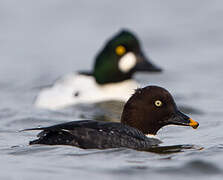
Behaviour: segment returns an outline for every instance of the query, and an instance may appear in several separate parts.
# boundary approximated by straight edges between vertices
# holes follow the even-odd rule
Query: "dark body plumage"
[[[90,120],[69,122],[48,127],[28,129],[25,130],[42,130],[38,136],[39,139],[30,142],[30,144],[69,145],[87,149],[96,149],[117,148],[122,147],[141,150],[143,150],[157,145],[162,142],[154,138],[149,138],[145,135],[150,134],[154,135],[163,127],[171,124],[176,125],[190,126],[194,128],[197,128],[199,124],[178,110],[173,98],[169,92],[163,88],[156,86],[149,86],[137,90],[127,102],[124,107],[121,119],[121,123],[109,122],[103,122]]]
[[[86,149],[93,149],[97,148],[98,149],[115,148],[124,147],[134,149],[144,149],[152,147],[157,145],[162,142],[157,139],[153,138],[148,138],[140,131],[136,129],[120,123],[110,122],[103,122],[88,120],[82,121],[74,121],[48,127],[42,128],[26,129],[29,130],[44,130],[38,135],[39,139],[30,142],[31,145],[34,144],[62,145],[71,145]]]

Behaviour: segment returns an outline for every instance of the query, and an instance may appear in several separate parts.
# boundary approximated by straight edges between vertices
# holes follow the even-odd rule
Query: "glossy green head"
[[[119,82],[125,80],[130,79],[135,72],[140,71],[154,71],[159,72],[162,70],[148,61],[144,55],[141,49],[139,40],[137,39],[135,35],[128,31],[124,30],[120,32],[107,42],[105,46],[99,54],[97,55],[93,74],[98,84],[102,84],[114,82]]]

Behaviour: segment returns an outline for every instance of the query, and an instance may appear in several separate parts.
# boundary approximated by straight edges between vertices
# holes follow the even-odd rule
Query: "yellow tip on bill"
[[[190,121],[189,125],[195,129],[199,126],[199,123],[190,118],[189,121]]]

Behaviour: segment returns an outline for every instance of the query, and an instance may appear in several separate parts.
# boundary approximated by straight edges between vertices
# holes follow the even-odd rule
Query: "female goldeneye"
[[[103,101],[112,100],[127,101],[130,96],[138,86],[137,82],[131,79],[134,73],[138,71],[143,71],[160,72],[161,70],[160,68],[152,64],[145,56],[142,51],[139,40],[137,39],[135,35],[128,31],[124,30],[116,35],[106,43],[105,47],[99,53],[96,57],[93,72],[83,72],[73,73],[69,74],[55,82],[53,86],[44,89],[40,92],[35,101],[35,104],[37,107],[50,109],[54,110],[78,103],[93,103]]]
[[[157,86],[149,86],[137,90],[125,104],[121,119],[121,123],[113,122],[103,122],[90,120],[76,121],[60,124],[48,127],[28,129],[23,130],[43,130],[38,134],[39,139],[30,142],[30,145],[36,144],[59,145],[71,145],[86,149],[97,148],[95,149],[116,148],[123,147],[135,149],[145,149],[157,145],[162,142],[158,139],[146,137],[150,134],[156,136],[157,131],[164,126],[169,125],[177,125],[190,126],[194,128],[198,128],[199,124],[179,111],[170,93],[166,90]]]

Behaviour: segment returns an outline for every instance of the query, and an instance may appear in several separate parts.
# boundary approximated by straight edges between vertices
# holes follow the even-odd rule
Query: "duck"
[[[151,147],[158,146],[161,142],[160,140],[154,137],[161,128],[168,125],[173,125],[190,126],[195,129],[199,126],[199,123],[195,121],[186,115],[179,111],[171,94],[164,88],[157,86],[149,86],[137,89],[133,95],[129,99],[124,106],[121,118],[121,122],[107,122],[92,120],[83,120],[68,122],[47,127],[41,127],[22,130],[25,131],[37,130],[41,131],[38,135],[38,139],[29,142],[30,145],[34,145],[38,144],[45,145],[67,145],[74,146],[85,149],[96,149],[119,148],[127,148],[139,150],[143,150]]]
[[[126,102],[130,96],[134,93],[134,89],[138,88],[139,84],[133,79],[133,75],[137,72],[162,72],[161,68],[153,64],[150,59],[146,57],[142,50],[140,42],[134,33],[133,33],[128,30],[123,29],[106,42],[105,46],[102,49],[96,56],[93,70],[90,72],[85,71],[73,72],[66,75],[58,79],[53,85],[43,88],[39,93],[35,99],[34,105],[38,108],[54,110],[62,109],[75,104],[95,103],[105,101],[121,101]]]

